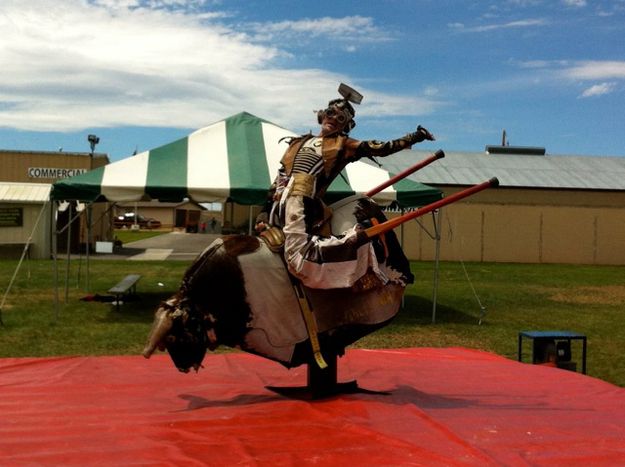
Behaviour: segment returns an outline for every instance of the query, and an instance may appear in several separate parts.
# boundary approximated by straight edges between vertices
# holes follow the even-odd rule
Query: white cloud
[[[625,79],[625,61],[583,61],[577,63],[565,70],[565,74],[569,77],[574,79],[587,80],[614,79]]]
[[[591,60],[585,61],[563,60],[533,60],[518,62],[511,60],[510,63],[515,64],[521,68],[541,70],[546,73],[552,73],[554,78],[559,80],[564,78],[575,81],[623,80],[625,80],[625,61],[609,61]]]
[[[615,83],[603,83],[591,86],[591,87],[583,91],[580,97],[585,98],[590,97],[594,97],[608,94],[612,92],[615,87]]]
[[[178,0],[99,0],[95,3],[73,0],[56,1],[52,0],[4,0],[0,23],[3,36],[0,46],[0,126],[27,130],[70,131],[90,127],[121,126],[156,126],[196,128],[244,110],[292,128],[310,125],[312,113],[301,110],[318,108],[337,95],[336,88],[341,81],[356,85],[348,76],[317,69],[287,69],[278,67],[277,61],[290,58],[285,50],[271,43],[260,44],[238,29],[213,21],[225,16],[222,11],[198,8],[207,3],[200,0],[193,2]],[[350,17],[276,23],[272,33],[309,35],[312,31],[340,37],[378,30],[370,18]],[[388,96],[373,93],[361,88],[369,104],[387,114],[394,112],[420,114],[431,110],[435,103],[425,99],[408,97],[411,107],[400,105]]]
[[[160,9],[177,10],[186,11],[199,8],[217,2],[208,0],[91,0],[92,4],[112,9],[124,10],[128,8],[145,8],[155,10]]]
[[[359,16],[350,16],[339,18],[326,17],[318,18],[308,18],[292,21],[284,21],[268,23],[255,23],[242,26],[251,30],[259,40],[268,41],[287,41],[295,39],[299,41],[307,41],[316,40],[320,37],[351,43],[372,42],[383,42],[392,40],[391,36],[376,26],[372,18]]]
[[[541,0],[508,0],[508,3],[515,6],[526,7],[533,7],[539,5],[541,2]]]
[[[452,23],[448,25],[451,28],[465,32],[474,32],[478,33],[504,29],[512,29],[547,26],[549,23],[547,20],[538,18],[539,19],[527,19],[495,24],[481,25],[483,26],[467,27],[460,23]]]
[[[567,60],[529,60],[517,62],[516,60],[510,60],[510,63],[517,64],[520,68],[535,69],[551,69],[557,67],[561,68],[564,67],[571,67],[571,61]]]
[[[586,0],[562,0],[562,2],[565,6],[570,7],[584,7],[588,4]]]

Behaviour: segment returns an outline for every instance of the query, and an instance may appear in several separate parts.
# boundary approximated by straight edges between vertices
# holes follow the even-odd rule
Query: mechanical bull
[[[143,354],[147,359],[157,348],[167,350],[178,369],[184,372],[200,367],[207,348],[213,350],[221,345],[237,348],[278,362],[289,368],[320,359],[313,353],[317,343],[326,356],[343,355],[346,346],[389,323],[399,310],[405,286],[414,280],[408,262],[394,233],[390,231],[381,236],[376,235],[372,240],[381,271],[390,279],[385,285],[369,272],[351,288],[333,289],[311,289],[292,282],[280,253],[272,251],[262,238],[246,235],[226,236],[218,239],[199,256],[185,274],[179,291],[156,310],[154,324]],[[342,228],[341,223],[354,223],[354,216],[362,227],[383,224],[386,220],[380,208],[367,197],[334,205],[333,230]]]

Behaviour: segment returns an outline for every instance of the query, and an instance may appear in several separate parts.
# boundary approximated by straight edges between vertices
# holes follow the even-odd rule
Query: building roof
[[[10,155],[17,154],[37,156],[48,156],[52,155],[73,156],[87,157],[91,156],[91,152],[62,151],[64,150],[55,151],[39,150],[22,150],[0,149],[0,154],[5,154]],[[94,152],[93,155],[94,158],[104,158],[108,159],[108,153],[100,153]]]
[[[33,183],[24,183],[0,182],[0,202],[41,203],[48,201],[50,197],[51,184]]]
[[[445,151],[445,157],[434,162],[410,176],[411,179],[430,185],[453,185],[470,186],[497,176],[501,187],[597,190],[625,190],[625,157],[572,156],[556,155],[534,155]],[[386,158],[377,160],[391,173],[399,173],[429,156],[430,152],[411,150],[407,150]]]

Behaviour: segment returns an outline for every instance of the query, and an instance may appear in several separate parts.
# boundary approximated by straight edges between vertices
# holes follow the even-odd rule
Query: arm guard
[[[409,133],[398,139],[385,142],[374,140],[361,142],[356,151],[356,158],[365,157],[384,157],[405,149],[410,148],[413,144],[421,142],[426,139],[433,140],[433,136],[424,128],[419,126],[415,132]]]

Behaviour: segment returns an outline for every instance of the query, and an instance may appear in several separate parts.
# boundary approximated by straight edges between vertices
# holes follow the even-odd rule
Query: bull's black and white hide
[[[198,257],[185,274],[179,291],[157,309],[151,334],[143,354],[148,358],[156,348],[167,349],[177,368],[185,372],[200,367],[207,348],[213,350],[221,345],[237,348],[278,362],[289,368],[312,362],[312,351],[307,329],[296,294],[280,253],[273,253],[259,237],[242,235],[219,238]],[[394,233],[389,231],[383,239],[374,239],[374,246],[381,270],[390,280],[384,284],[367,276],[353,287],[337,289],[304,289],[316,320],[322,352],[326,355],[343,355],[346,346],[389,323],[399,310],[405,286],[413,281],[408,262]],[[351,219],[366,225],[373,218],[380,222],[386,220],[378,205],[367,199],[360,199],[342,208],[350,210]]]

